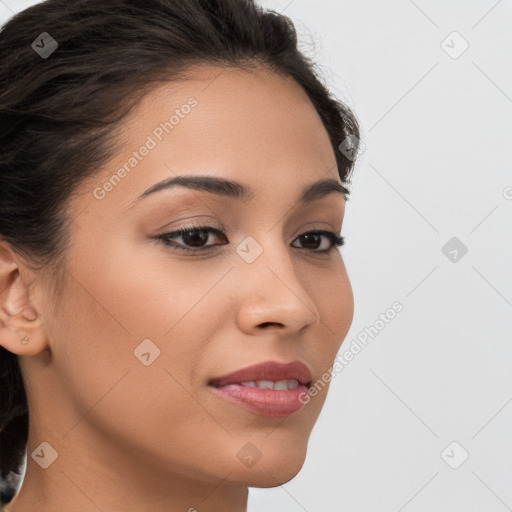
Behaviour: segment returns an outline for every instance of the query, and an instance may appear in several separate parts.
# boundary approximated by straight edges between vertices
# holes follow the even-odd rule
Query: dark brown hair
[[[33,267],[51,270],[56,288],[64,266],[69,220],[66,216],[66,202],[79,183],[93,175],[95,169],[104,164],[116,153],[115,129],[126,114],[158,83],[183,79],[186,71],[199,64],[244,68],[258,65],[293,79],[302,87],[320,116],[331,140],[342,182],[349,183],[354,161],[337,148],[348,139],[359,143],[359,124],[350,109],[331,95],[317,74],[314,63],[298,49],[296,32],[292,21],[282,14],[263,9],[250,0],[48,0],[18,13],[5,24],[0,35],[0,236]],[[17,356],[0,346],[0,478],[19,471],[27,444],[29,416],[26,393]],[[59,45],[46,59],[31,45],[47,32]]]

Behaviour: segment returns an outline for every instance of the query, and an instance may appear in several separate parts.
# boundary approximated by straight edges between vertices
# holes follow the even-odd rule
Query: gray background
[[[300,474],[288,484],[272,489],[250,489],[249,512],[478,512],[501,512],[512,509],[512,382],[510,368],[512,360],[512,175],[512,69],[512,0],[430,1],[260,0],[260,4],[284,13],[296,23],[303,50],[318,62],[320,71],[335,94],[353,108],[361,124],[365,149],[358,159],[344,224],[346,243],[342,250],[355,294],[355,317],[340,354],[398,300],[404,309],[385,325],[333,380],[327,401],[311,436],[307,459]],[[0,4],[0,22],[37,1],[3,0]],[[455,236],[455,246],[441,250]]]

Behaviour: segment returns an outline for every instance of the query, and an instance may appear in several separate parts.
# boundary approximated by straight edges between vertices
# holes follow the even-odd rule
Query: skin
[[[149,94],[123,123],[122,150],[87,182],[83,183],[68,205],[71,239],[58,309],[49,301],[51,284],[48,272],[31,270],[5,242],[0,245],[0,344],[19,357],[28,392],[30,419],[27,472],[20,492],[5,509],[9,512],[64,510],[116,512],[127,511],[245,511],[249,487],[273,487],[290,481],[304,464],[309,436],[325,402],[328,384],[299,411],[283,418],[264,417],[213,395],[207,381],[261,361],[301,361],[309,367],[315,382],[330,368],[353,319],[353,294],[342,256],[336,246],[328,255],[314,252],[330,246],[327,238],[310,249],[299,235],[316,229],[341,232],[345,202],[342,194],[332,193],[303,207],[297,204],[302,187],[326,177],[339,181],[334,152],[317,112],[296,82],[261,69],[250,72],[197,66],[187,81],[160,86]],[[238,181],[253,189],[251,200],[243,201],[182,187],[164,190],[135,202],[140,193],[163,179],[183,174],[222,177]],[[129,173],[100,201],[92,194],[141,146],[152,131],[192,96],[199,104]],[[225,238],[210,234],[206,245],[223,244],[199,255],[174,251],[152,237],[186,226],[198,221],[222,229]],[[264,249],[250,265],[234,250],[249,235]],[[30,455],[44,441],[57,451],[58,458],[45,470]],[[144,339],[151,339],[161,354],[146,367],[133,353]],[[253,467],[243,465],[236,454],[250,441],[262,455]],[[31,337],[28,344],[18,342],[24,336]]]

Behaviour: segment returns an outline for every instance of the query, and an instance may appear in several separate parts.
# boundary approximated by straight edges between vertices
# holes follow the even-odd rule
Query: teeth
[[[260,381],[256,381],[256,386],[261,389],[273,389],[274,387],[274,382],[272,381],[258,380]]]
[[[257,387],[261,389],[268,389],[281,390],[294,389],[299,386],[299,382],[295,379],[290,380],[270,381],[261,380],[255,381],[242,382],[241,385],[247,387]]]
[[[288,385],[288,389],[294,389],[298,387],[299,386],[299,382],[296,379],[292,379],[287,381]]]
[[[288,381],[286,380],[282,380],[274,383],[274,389],[277,390],[287,390],[288,388]]]

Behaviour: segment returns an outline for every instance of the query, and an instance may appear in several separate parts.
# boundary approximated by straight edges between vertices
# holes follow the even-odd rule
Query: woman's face
[[[36,308],[43,317],[48,351],[22,360],[30,391],[30,403],[37,408],[29,454],[44,439],[58,452],[61,466],[102,473],[112,481],[127,477],[155,479],[155,475],[214,483],[235,482],[257,487],[276,486],[293,478],[303,465],[308,439],[325,400],[328,384],[297,410],[297,399],[284,399],[283,405],[261,405],[261,391],[239,403],[228,399],[211,386],[211,380],[259,363],[299,361],[308,367],[313,384],[331,367],[353,318],[353,295],[342,257],[327,235],[302,237],[306,233],[319,230],[340,233],[344,214],[344,194],[329,188],[302,204],[301,192],[319,180],[329,179],[340,183],[334,153],[320,118],[297,84],[288,79],[261,71],[251,73],[202,67],[187,81],[165,85],[150,93],[123,124],[123,149],[87,183],[83,183],[69,207],[71,238],[59,309],[55,312],[42,289],[35,295]],[[237,181],[252,193],[237,197],[230,186],[205,189],[174,185],[140,196],[161,181],[187,175]],[[222,234],[197,232],[160,239],[163,234],[200,225],[220,230]],[[239,385],[224,393],[238,393]]]

